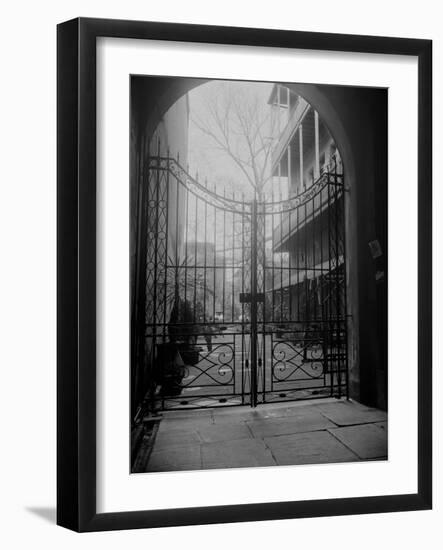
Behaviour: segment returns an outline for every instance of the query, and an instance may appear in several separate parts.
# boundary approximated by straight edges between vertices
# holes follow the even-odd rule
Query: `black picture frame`
[[[431,509],[432,504],[432,229],[432,119],[432,44],[430,40],[348,35],[150,22],[80,18],[58,24],[57,97],[57,194],[57,286],[57,379],[57,524],[78,532],[295,518]],[[418,489],[416,494],[234,505],[111,513],[96,513],[96,252],[96,41],[97,37],[108,37],[303,49],[416,56],[418,60],[418,355]]]

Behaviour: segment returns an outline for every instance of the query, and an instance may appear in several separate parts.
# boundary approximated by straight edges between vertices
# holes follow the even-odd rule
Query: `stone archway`
[[[350,306],[349,319],[351,337],[349,341],[350,397],[371,406],[387,408],[387,348],[386,344],[387,314],[387,143],[387,90],[286,83],[294,91],[305,98],[318,112],[337,143],[344,165],[348,197],[347,206],[348,292]],[[142,156],[143,144],[154,131],[161,118],[178,99],[197,86],[204,84],[208,80],[164,77],[147,77],[145,81],[140,78],[131,90],[131,100],[137,107],[138,119],[132,121],[131,152]],[[384,256],[376,260],[371,256],[369,243],[379,241]],[[138,181],[135,174],[131,172],[131,189],[134,196]],[[136,211],[131,211],[131,222],[135,227]]]

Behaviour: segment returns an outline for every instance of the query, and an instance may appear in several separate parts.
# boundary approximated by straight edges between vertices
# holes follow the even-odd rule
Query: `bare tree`
[[[220,83],[218,87],[206,102],[207,118],[193,116],[192,120],[198,129],[210,138],[214,147],[230,158],[238,167],[257,196],[261,196],[265,185],[272,176],[271,171],[271,153],[272,149],[273,121],[269,107],[258,95],[240,88],[234,88],[227,83]]]

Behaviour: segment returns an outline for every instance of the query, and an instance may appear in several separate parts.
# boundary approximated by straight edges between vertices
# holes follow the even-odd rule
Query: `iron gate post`
[[[251,407],[257,407],[257,200],[255,197],[251,206],[251,334],[250,339],[251,351],[250,353],[251,361],[250,365],[251,369]]]

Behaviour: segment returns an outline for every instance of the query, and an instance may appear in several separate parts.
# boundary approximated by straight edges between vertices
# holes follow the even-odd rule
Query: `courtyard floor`
[[[387,459],[387,416],[385,411],[366,407],[351,401],[332,399],[315,400],[259,406],[255,409],[240,407],[166,412],[145,422],[146,430],[132,468],[133,472],[177,471],[305,464],[332,463]]]

